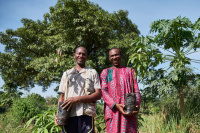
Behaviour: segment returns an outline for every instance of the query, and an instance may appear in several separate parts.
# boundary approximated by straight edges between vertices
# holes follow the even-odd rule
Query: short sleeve
[[[93,79],[94,85],[94,89],[101,89],[100,80],[99,74],[98,74],[96,70],[93,70]]]
[[[60,85],[58,91],[58,93],[64,93],[65,92],[66,84],[67,81],[65,80],[67,79],[66,76],[67,76],[66,72],[64,72],[61,79]]]

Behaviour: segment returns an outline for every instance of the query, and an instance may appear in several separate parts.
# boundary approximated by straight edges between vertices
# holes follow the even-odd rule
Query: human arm
[[[101,81],[101,90],[103,99],[107,106],[111,109],[113,109],[115,107],[116,103],[115,99],[113,98],[109,92],[109,90],[107,80],[107,69],[104,69],[102,72],[100,77]]]
[[[73,105],[80,102],[83,103],[88,103],[95,102],[95,101],[100,99],[101,97],[101,90],[99,89],[95,89],[94,88],[95,92],[89,95],[82,96],[72,97],[67,98],[61,106],[62,106],[64,110],[66,108],[68,107],[67,111],[68,109],[69,111],[72,106]]]
[[[58,107],[59,109],[59,102],[63,102],[64,100],[64,93],[61,93],[59,98],[58,101]],[[59,126],[57,122],[58,109],[57,110],[57,112],[55,118],[55,123],[58,127]]]
[[[59,109],[59,102],[63,102],[64,100],[64,98],[65,94],[64,96],[66,85],[66,80],[67,74],[65,71],[62,76],[61,81],[59,87],[58,94],[60,94],[60,96],[58,100],[58,107]],[[55,118],[55,123],[58,127],[59,126],[57,122],[58,109],[57,108],[57,112]]]

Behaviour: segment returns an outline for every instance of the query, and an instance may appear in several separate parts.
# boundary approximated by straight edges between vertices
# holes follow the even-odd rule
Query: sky
[[[115,11],[122,10],[127,10],[129,13],[128,18],[132,20],[132,22],[136,24],[142,35],[147,36],[150,29],[150,24],[154,21],[161,19],[173,19],[178,16],[185,17],[189,18],[193,23],[200,17],[200,0],[89,0],[97,4],[105,10],[111,13]],[[49,7],[56,4],[57,0],[0,0],[0,32],[5,32],[6,29],[11,29],[15,30],[23,26],[21,22],[21,18],[26,18],[34,20],[43,20],[43,15],[49,12]],[[41,87],[37,86],[29,92],[23,92],[27,94],[32,93],[38,93],[44,97],[51,96],[56,96],[57,94],[53,90],[56,85],[52,85],[46,92],[42,92]],[[192,55],[189,57],[198,59],[200,52],[197,53]],[[4,46],[0,43],[0,52],[4,52]],[[0,88],[4,83],[0,75]],[[200,68],[200,65],[192,64],[196,67]]]

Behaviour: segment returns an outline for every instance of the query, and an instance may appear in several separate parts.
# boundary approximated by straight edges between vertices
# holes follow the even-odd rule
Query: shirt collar
[[[87,67],[85,67],[81,69],[82,70],[78,72],[80,73],[85,73],[87,71],[85,70],[89,68]],[[77,73],[77,71],[74,67],[70,73]]]

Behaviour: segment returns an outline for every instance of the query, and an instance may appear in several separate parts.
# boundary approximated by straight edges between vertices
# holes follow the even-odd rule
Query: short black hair
[[[77,49],[81,48],[85,49],[86,55],[87,53],[87,49],[85,47],[81,46],[77,47],[75,50],[75,54],[77,50]]]
[[[122,53],[120,49],[115,46],[113,47],[109,50],[109,52],[114,49],[118,49],[120,53],[121,57],[122,55]]]

